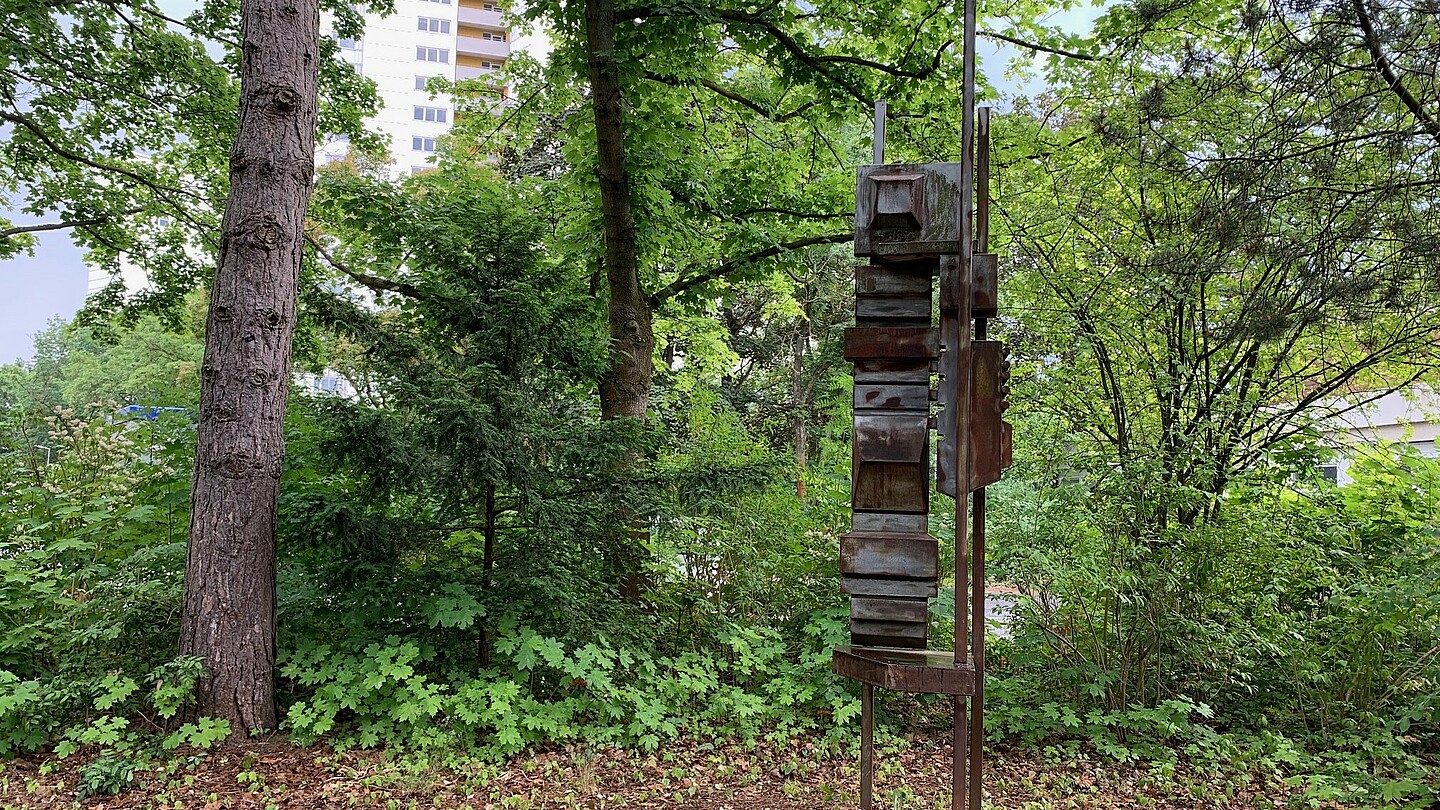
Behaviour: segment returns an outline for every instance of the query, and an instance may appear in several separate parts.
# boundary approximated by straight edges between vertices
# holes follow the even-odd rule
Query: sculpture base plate
[[[846,646],[836,646],[832,653],[832,670],[839,675],[884,689],[906,692],[957,695],[974,695],[975,673],[972,664],[955,664],[952,651],[922,650]]]

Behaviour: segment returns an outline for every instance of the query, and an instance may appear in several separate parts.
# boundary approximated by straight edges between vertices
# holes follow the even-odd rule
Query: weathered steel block
[[[935,580],[938,575],[938,541],[927,535],[919,535],[851,532],[841,537],[840,571],[844,575],[856,577],[883,577],[901,579]]]
[[[924,295],[928,297],[932,289],[934,276],[933,263],[923,262],[899,265],[859,266],[855,271],[857,297],[869,295]]]
[[[904,598],[883,598],[854,596],[851,600],[851,619],[863,620],[922,623],[928,622],[928,611],[926,599]]]
[[[866,512],[854,511],[852,515],[851,530],[857,532],[887,532],[926,533],[928,525],[927,515],[904,514],[888,512]]]
[[[928,598],[936,596],[938,592],[938,586],[936,580],[908,580],[860,577],[841,577],[841,591],[852,596],[869,596],[899,598]]]
[[[855,255],[860,256],[881,256],[894,258],[959,252],[959,232],[960,166],[957,162],[936,164],[910,164],[870,165],[860,167],[857,174]]]
[[[921,410],[928,411],[931,399],[931,390],[928,385],[918,384],[880,384],[858,383],[853,387],[853,405],[854,409]]]
[[[904,383],[929,384],[932,363],[929,359],[918,361],[872,359],[856,359],[854,363],[853,376],[856,383]]]
[[[870,359],[928,359],[938,355],[939,339],[935,328],[910,326],[904,327],[887,326],[883,327],[847,327],[844,336],[844,356],[847,360]]]
[[[920,326],[929,327],[932,313],[932,300],[928,293],[922,296],[866,296],[858,297],[856,303],[856,322],[872,320],[905,321],[906,326]]]
[[[897,512],[928,513],[930,485],[929,464],[924,461],[918,463],[870,462],[856,460],[852,467],[852,505],[853,509],[882,510]]]

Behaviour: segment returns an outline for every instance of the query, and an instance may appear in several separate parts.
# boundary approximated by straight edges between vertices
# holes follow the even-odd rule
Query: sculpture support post
[[[952,808],[980,810],[983,784],[985,581],[985,486],[997,480],[1011,459],[1010,426],[1003,421],[1009,373],[1002,344],[987,339],[987,319],[997,313],[997,260],[989,250],[989,110],[974,110],[975,0],[965,0],[965,55],[960,163],[885,164],[885,102],[876,102],[874,163],[857,169],[855,254],[868,262],[856,269],[856,326],[845,331],[845,358],[854,364],[851,530],[840,541],[841,588],[850,596],[851,643],[834,648],[834,671],[862,683],[861,807],[873,807],[874,687],[948,695],[953,701]],[[928,533],[932,481],[937,492],[955,499],[954,636],[950,650],[929,650],[928,598],[938,595],[940,581],[938,541]],[[929,430],[938,430],[938,449],[931,456]],[[940,373],[940,387],[929,388],[933,372]],[[939,279],[938,319],[932,295]],[[932,417],[931,402],[942,406]]]

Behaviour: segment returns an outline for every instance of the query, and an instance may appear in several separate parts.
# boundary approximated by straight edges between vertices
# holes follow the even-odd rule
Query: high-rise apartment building
[[[501,70],[511,55],[512,41],[499,3],[494,0],[397,0],[395,13],[387,17],[367,16],[363,39],[341,41],[342,53],[362,75],[374,81],[383,106],[371,124],[385,136],[397,175],[423,170],[436,150],[437,140],[449,130],[457,110],[446,95],[433,97],[425,85],[433,76],[453,80],[482,79]],[[324,145],[322,160],[343,156],[346,146],[341,142]],[[502,101],[507,89],[498,81],[482,91]]]

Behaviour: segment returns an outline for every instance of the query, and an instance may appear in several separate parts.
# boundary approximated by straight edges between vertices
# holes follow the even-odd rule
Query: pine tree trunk
[[[317,110],[319,11],[317,0],[241,0],[243,35],[239,128],[230,160],[230,189],[207,322],[180,645],[180,652],[204,658],[206,670],[197,699],[196,714],[228,719],[234,734],[275,727],[275,556],[277,496],[284,453],[283,423],[290,380],[290,351],[295,327],[298,278],[303,248],[303,224],[312,185]]]

